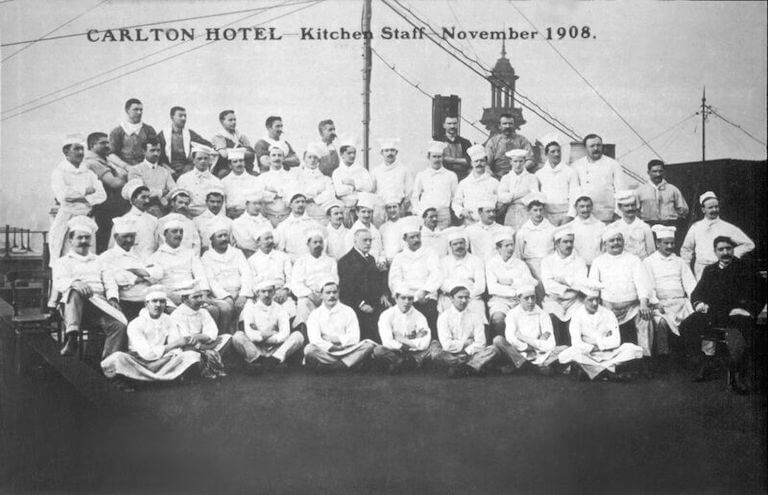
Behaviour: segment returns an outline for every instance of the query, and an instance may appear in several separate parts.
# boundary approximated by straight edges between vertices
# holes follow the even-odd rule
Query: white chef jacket
[[[322,288],[318,285],[329,277],[333,277],[338,283],[338,274],[336,261],[323,253],[318,257],[315,257],[310,253],[308,253],[298,258],[293,266],[290,282],[290,290],[297,298],[306,297],[315,292],[317,292]]]
[[[505,262],[498,252],[486,260],[486,281],[489,295],[510,298],[517,297],[517,288],[526,285],[536,285],[537,281],[533,277],[528,267],[523,261],[513,255]],[[512,280],[512,285],[501,284],[498,280],[508,278]]]
[[[361,166],[356,164],[349,166],[341,162],[339,166],[332,172],[332,180],[335,190],[336,196],[348,207],[356,206],[359,192],[373,192],[374,188],[374,182],[370,173]],[[356,185],[353,186],[341,183],[345,179],[352,179]]]
[[[422,351],[427,349],[431,343],[430,331],[427,320],[421,312],[411,307],[407,313],[403,313],[396,305],[385,310],[380,316],[378,322],[379,335],[383,346],[389,349],[398,350],[402,348],[404,343],[413,349]],[[406,336],[412,331],[425,333],[425,335],[411,339]]]
[[[416,251],[406,248],[394,257],[389,272],[389,288],[393,294],[400,288],[404,286],[414,291],[424,290],[429,293],[427,297],[437,299],[437,291],[442,281],[442,276],[437,255],[433,251],[422,246]]]
[[[435,169],[430,166],[426,169],[418,173],[415,178],[411,202],[415,213],[421,215],[425,209],[429,207],[440,208],[446,208],[450,207],[452,200],[456,193],[458,186],[458,179],[455,173],[442,167]]]
[[[643,259],[655,251],[655,242],[653,237],[653,233],[649,225],[641,219],[636,217],[631,223],[626,222],[624,218],[620,218],[608,226],[613,227],[622,233],[624,240],[624,250],[637,256]]]
[[[251,215],[246,211],[232,222],[231,227],[234,244],[239,248],[251,251],[256,251],[258,247],[255,237],[255,233],[265,227],[271,228],[271,222],[261,214]]]
[[[234,298],[238,296],[249,297],[253,294],[251,286],[252,272],[241,250],[229,245],[224,253],[219,253],[211,248],[204,253],[201,260],[211,291],[215,298],[220,299],[230,296]]]
[[[601,246],[602,240],[602,235],[606,229],[605,224],[592,215],[589,219],[585,220],[578,216],[572,221],[567,224],[574,232],[574,251],[590,266],[594,259],[602,253]]]
[[[373,191],[381,198],[396,197],[401,200],[406,197],[410,197],[413,187],[413,179],[405,166],[396,161],[391,165],[384,163],[374,169],[371,173],[373,181]]]
[[[192,193],[190,205],[190,212],[195,216],[200,214],[207,209],[205,202],[206,196],[211,189],[217,186],[222,187],[221,180],[215,176],[208,170],[201,172],[196,169],[193,169],[181,175],[177,182],[178,187],[186,189]]]
[[[652,287],[651,282],[645,267],[639,257],[631,253],[623,252],[617,256],[609,253],[605,253],[597,257],[590,268],[589,277],[590,281],[603,283],[602,295],[604,301],[615,303],[635,301],[644,298],[650,298]]]
[[[612,221],[615,210],[615,191],[626,189],[621,164],[609,157],[604,155],[599,159],[593,162],[587,155],[572,163],[571,167],[578,175],[580,190],[588,192],[592,198],[594,207],[593,213],[598,220],[605,222]],[[570,216],[575,216],[573,203]]]
[[[437,327],[438,339],[444,351],[453,354],[464,352],[470,356],[486,348],[486,339],[484,325],[481,317],[475,313],[465,310],[460,312],[452,305],[438,316]]]
[[[52,270],[52,285],[56,291],[63,293],[70,289],[73,282],[79,281],[87,284],[94,294],[110,299],[119,299],[118,287],[111,272],[107,270],[100,259],[92,253],[82,256],[71,250],[69,252],[55,261]]]
[[[153,278],[152,282],[162,284],[166,289],[171,292],[192,287],[197,284],[203,290],[209,290],[209,285],[202,264],[198,255],[191,250],[182,247],[172,248],[164,243],[147,261],[159,268],[158,279]]]
[[[497,253],[497,250],[493,240],[496,233],[505,228],[503,225],[495,222],[489,225],[484,224],[481,222],[476,222],[466,228],[466,234],[469,241],[469,248],[471,252],[482,260],[486,260],[491,256]]]
[[[323,350],[328,351],[334,344],[326,339],[330,336],[335,336],[340,340],[343,347],[352,346],[360,342],[360,332],[358,320],[353,308],[338,302],[329,309],[326,305],[322,304],[310,313],[306,323],[309,343],[313,344]]]
[[[281,344],[287,340],[290,333],[289,316],[283,307],[273,302],[267,306],[259,300],[254,301],[248,301],[244,307],[242,313],[243,326],[246,337],[253,342],[257,337],[256,332],[261,332],[266,330],[278,332],[265,339],[261,344],[276,345]],[[257,330],[251,328],[251,324],[256,324]]]
[[[119,299],[122,301],[143,302],[146,293],[150,286],[150,280],[140,280],[138,276],[127,270],[132,269],[142,269],[147,271],[151,278],[159,278],[162,270],[143,261],[133,247],[130,251],[126,251],[119,246],[115,246],[99,255],[100,260],[105,270],[110,271],[112,276],[117,284],[119,292]]]

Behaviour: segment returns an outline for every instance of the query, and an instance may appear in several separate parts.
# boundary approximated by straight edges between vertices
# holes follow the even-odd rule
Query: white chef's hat
[[[376,202],[376,196],[371,193],[362,192],[358,194],[358,198],[356,206],[359,208],[364,208],[373,209]]]
[[[493,236],[494,246],[500,242],[510,240],[514,241],[514,230],[510,227],[503,227],[496,232]]]
[[[379,140],[380,147],[379,145],[380,150],[388,149],[392,149],[399,150],[398,144],[400,140],[396,138],[384,138]]]
[[[637,204],[637,199],[634,190],[626,189],[628,190],[622,190],[616,191],[615,196],[616,203],[620,205]]]
[[[670,238],[675,239],[676,227],[672,226],[666,226],[661,224],[657,224],[650,228],[655,234],[657,239]]]
[[[261,202],[264,198],[263,192],[259,191],[252,191],[245,195],[245,202],[248,203],[254,203]]]
[[[594,281],[585,281],[578,285],[578,290],[587,297],[599,297],[601,290],[603,287],[601,283]]]
[[[536,287],[532,284],[524,284],[519,286],[516,290],[516,294],[517,296],[521,296],[531,294],[535,294]]]
[[[431,141],[428,147],[427,152],[431,154],[442,154],[444,151],[446,147],[446,143],[437,141]]]
[[[407,234],[417,232],[421,232],[422,221],[419,217],[415,216],[409,216],[403,218],[396,223],[400,231],[401,236]]]
[[[405,284],[399,284],[395,289],[395,295],[398,295],[408,297],[415,297],[415,293],[416,291],[412,288]]]
[[[223,197],[223,198],[227,196],[224,189],[221,185],[217,184],[212,184],[214,185],[209,186],[206,191],[206,200],[208,197],[208,195],[213,194],[211,193],[217,194]]]
[[[319,143],[310,143],[306,149],[306,155],[312,155],[317,157],[322,158],[328,154],[328,150],[327,146],[325,146]]]
[[[180,219],[176,217],[172,217],[165,222],[162,226],[163,232],[172,229],[180,229],[184,230],[184,224]]]
[[[384,204],[385,205],[395,204],[400,205],[401,202],[403,198],[399,195],[395,194],[388,194],[383,198]]]
[[[205,235],[208,239],[215,234],[222,231],[231,232],[231,222],[225,217],[216,216],[205,224]]]
[[[495,209],[497,204],[496,198],[492,196],[492,198],[480,200],[477,204],[477,208],[480,209]]]
[[[144,300],[147,301],[158,299],[167,300],[167,295],[165,290],[162,285],[153,285],[147,289]]]
[[[545,147],[551,143],[555,143],[559,144],[560,136],[556,133],[550,133],[544,135],[539,138],[538,137],[539,144],[540,143]]]
[[[337,277],[328,273],[327,275],[320,277],[316,285],[312,287],[313,290],[322,291],[322,289],[328,285],[333,284],[338,285],[339,282]]]
[[[601,236],[602,241],[607,241],[617,235],[624,235],[618,227],[611,225],[609,225],[605,230]]]
[[[254,286],[254,290],[257,291],[266,290],[270,288],[274,288],[277,286],[277,282],[273,279],[265,278],[257,280]]]
[[[476,144],[467,149],[467,153],[472,161],[476,161],[484,159],[488,160],[487,159],[487,154],[485,149],[482,145]]]
[[[232,148],[227,150],[227,157],[229,161],[238,160],[244,160],[245,156],[245,148]]]
[[[78,215],[71,218],[67,223],[68,230],[71,232],[84,232],[93,235],[98,229],[97,225],[93,219],[84,215]]]
[[[356,137],[346,134],[338,137],[338,146],[340,150],[343,147],[352,147],[356,149],[358,148],[358,143]]]
[[[274,231],[268,221],[266,223],[256,228],[253,234],[253,238],[258,241],[260,237],[268,233],[274,234]]]
[[[544,193],[537,191],[533,191],[522,198],[522,202],[528,207],[533,203],[539,203],[542,205],[546,205],[546,196]]]
[[[78,144],[84,146],[85,144],[85,140],[82,134],[75,133],[73,134],[68,134],[63,138],[62,143],[62,147],[72,145]]]
[[[574,199],[573,201],[574,205],[580,200],[585,198],[590,200],[593,201],[593,198],[590,192],[585,189],[584,189],[577,191],[578,192],[574,195]]]
[[[711,191],[708,191],[700,195],[699,200],[699,205],[703,205],[706,200],[711,199],[719,199],[715,194],[715,193]]]
[[[175,291],[181,296],[189,296],[201,292],[205,291],[199,283],[195,281],[192,286],[182,289]]]
[[[566,225],[555,229],[553,233],[553,241],[557,242],[567,236],[575,236],[574,230],[570,226]]]
[[[120,235],[132,233],[137,233],[137,228],[135,222],[129,218],[123,217],[116,217],[112,219],[113,224],[113,228],[112,230],[113,234],[118,234]]]
[[[198,153],[204,153],[210,155],[217,154],[215,150],[208,146],[200,143],[192,142],[191,145],[191,153],[193,156]]]
[[[136,178],[128,181],[123,187],[121,193],[122,197],[129,202],[132,198],[133,200],[134,195],[138,189],[143,187],[147,188],[142,179],[140,178]]]
[[[324,210],[327,216],[332,208],[337,207],[343,208],[344,204],[340,201],[336,200],[331,200],[333,201],[330,201],[324,205]]]
[[[452,227],[445,230],[444,233],[448,243],[462,239],[466,241],[467,237],[465,229],[460,227]]]
[[[312,239],[316,237],[321,237],[325,242],[325,234],[322,229],[316,228],[310,228],[305,231],[304,236],[307,242]]]
[[[527,157],[528,155],[528,151],[524,149],[514,149],[506,152],[505,155],[506,156],[510,158],[521,157]]]
[[[192,193],[187,189],[179,187],[175,188],[169,192],[168,197],[169,201],[173,200],[176,196],[180,195],[184,195],[190,198],[191,200],[192,196]]]

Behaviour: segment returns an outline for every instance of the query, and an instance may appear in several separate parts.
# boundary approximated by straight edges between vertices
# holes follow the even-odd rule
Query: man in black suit
[[[386,294],[387,290],[385,274],[378,269],[374,258],[369,254],[372,242],[372,234],[366,229],[360,229],[354,232],[354,241],[353,248],[338,260],[339,289],[341,302],[353,308],[359,320],[361,339],[370,339],[380,343],[377,327],[378,319],[382,311],[391,305]]]
[[[708,332],[724,333],[725,341],[728,347],[732,389],[738,393],[747,393],[749,389],[744,380],[754,342],[755,318],[764,302],[760,285],[755,274],[745,262],[734,256],[735,241],[725,236],[719,236],[714,239],[713,245],[718,262],[705,267],[701,278],[691,295],[691,302],[695,312],[683,321],[680,329],[689,350],[700,344],[702,337],[706,337]],[[705,381],[713,368],[713,356],[704,356],[702,365],[694,381]]]

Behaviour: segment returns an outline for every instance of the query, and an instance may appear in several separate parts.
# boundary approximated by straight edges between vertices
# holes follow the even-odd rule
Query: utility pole
[[[700,112],[702,117],[702,163],[706,161],[706,125],[707,117],[709,112],[709,108],[706,104],[706,89],[704,85],[701,103],[701,108]]]
[[[362,23],[362,31],[364,34],[364,46],[363,90],[363,164],[365,169],[369,171],[369,158],[370,144],[369,140],[370,116],[370,87],[372,63],[371,38],[368,33],[371,33],[372,0],[363,0]]]

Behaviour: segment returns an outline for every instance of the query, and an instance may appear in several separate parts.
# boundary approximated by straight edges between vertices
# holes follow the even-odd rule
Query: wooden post
[[[372,62],[371,41],[369,34],[371,31],[372,0],[364,0],[362,18],[362,31],[364,34],[364,57],[363,80],[363,164],[365,169],[369,170],[369,166],[370,138],[369,134],[370,122],[370,89]]]

